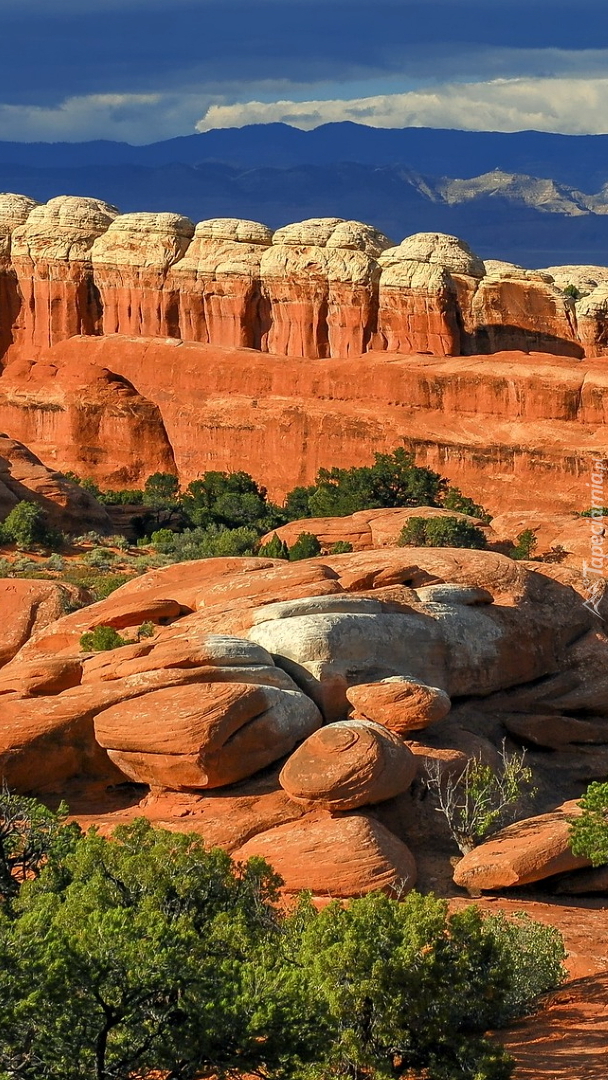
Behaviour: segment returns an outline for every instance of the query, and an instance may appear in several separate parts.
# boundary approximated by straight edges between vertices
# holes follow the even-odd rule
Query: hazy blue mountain
[[[198,220],[213,216],[237,216],[261,220],[273,227],[310,216],[337,216],[370,221],[397,241],[418,230],[448,231],[464,237],[482,256],[506,259],[532,266],[563,262],[608,263],[608,136],[568,136],[531,132],[509,134],[409,128],[401,130],[375,129],[350,123],[325,125],[307,133],[280,123],[218,130],[143,146],[103,141],[84,143],[0,143],[0,190],[20,191],[42,201],[58,194],[96,195],[116,204],[123,210],[174,210]]]

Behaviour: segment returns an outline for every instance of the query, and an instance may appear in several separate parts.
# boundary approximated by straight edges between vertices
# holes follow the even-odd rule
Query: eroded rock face
[[[384,730],[377,724],[359,720],[349,720],[327,726],[309,737],[290,757],[279,777],[280,784],[294,801],[310,808],[319,807],[333,812],[351,810],[389,799],[407,790],[413,781],[417,767],[415,758],[399,738]]]
[[[37,351],[81,333],[91,335],[101,331],[101,311],[92,274],[91,253],[95,240],[106,231],[119,212],[116,208],[100,200],[73,196],[60,196],[41,206],[33,207],[24,223],[13,230],[11,245],[11,261],[17,276],[22,302],[15,331],[16,342],[24,354],[29,349]]]
[[[260,268],[268,325],[262,344],[265,351],[288,356],[319,357],[359,355],[368,349],[374,331],[379,273],[378,256],[391,242],[378,231],[363,223],[333,218],[309,220],[279,229],[274,235],[272,245],[263,255]]]
[[[117,216],[107,230],[94,244],[92,254],[95,284],[99,290],[103,307],[103,333],[159,337],[179,337],[178,297],[174,290],[165,287],[168,271],[186,253],[195,228],[194,223],[181,215],[169,213],[132,213]]]
[[[124,213],[98,200],[61,195],[40,207],[24,196],[0,195],[1,294],[0,344],[14,356],[37,356],[41,349],[78,334],[120,334],[180,339],[225,347],[247,347],[282,356],[317,358],[361,356],[371,350],[441,356],[531,349],[576,357],[602,354],[605,333],[602,295],[608,275],[603,267],[558,267],[542,273],[492,259],[485,264],[462,239],[439,233],[415,233],[396,246],[369,224],[335,218],[317,218],[285,226],[275,233],[259,222],[217,218],[195,224],[176,213]],[[577,294],[564,295],[570,284]]]
[[[36,503],[44,509],[49,524],[63,531],[81,533],[90,530],[105,532],[111,531],[111,522],[106,510],[89,492],[64,477],[61,473],[48,469],[27,447],[5,435],[0,434],[0,521],[4,520],[17,503],[24,500]]]
[[[14,340],[14,331],[19,315],[23,299],[19,291],[15,269],[11,260],[11,243],[13,231],[27,221],[28,216],[37,204],[34,200],[22,195],[8,193],[0,195],[0,361]]]

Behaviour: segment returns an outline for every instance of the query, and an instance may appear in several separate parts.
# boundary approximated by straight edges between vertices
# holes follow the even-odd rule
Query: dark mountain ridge
[[[219,215],[258,219],[275,228],[288,222],[314,216],[338,216],[369,221],[397,240],[416,231],[434,230],[461,234],[481,255],[536,266],[561,263],[606,263],[608,259],[608,196],[602,187],[608,184],[608,135],[572,136],[534,132],[500,133],[413,128],[377,129],[346,122],[304,131],[282,124],[254,125],[238,129],[221,129],[142,146],[106,141],[78,143],[0,143],[0,189],[26,193],[42,202],[58,194],[94,195],[115,203],[124,211],[178,211],[198,220]]]

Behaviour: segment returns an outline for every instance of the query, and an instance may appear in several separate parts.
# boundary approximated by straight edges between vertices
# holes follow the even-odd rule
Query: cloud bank
[[[475,83],[447,83],[414,91],[344,100],[277,101],[269,103],[254,101],[231,104],[211,104],[204,116],[196,125],[198,131],[263,123],[282,122],[307,130],[328,122],[349,121],[376,127],[397,128],[409,126],[511,132],[529,129],[567,134],[608,133],[608,77],[588,79],[566,78],[533,78],[499,79]]]

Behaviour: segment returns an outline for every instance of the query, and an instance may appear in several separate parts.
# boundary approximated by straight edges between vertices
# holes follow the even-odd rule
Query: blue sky
[[[37,140],[112,138],[142,143],[212,128],[281,120],[306,128],[342,118],[384,127],[423,126],[503,130],[535,129],[573,133],[608,131],[608,3],[604,0],[397,0],[83,0],[0,0],[0,28],[3,44],[0,77],[0,139]]]

